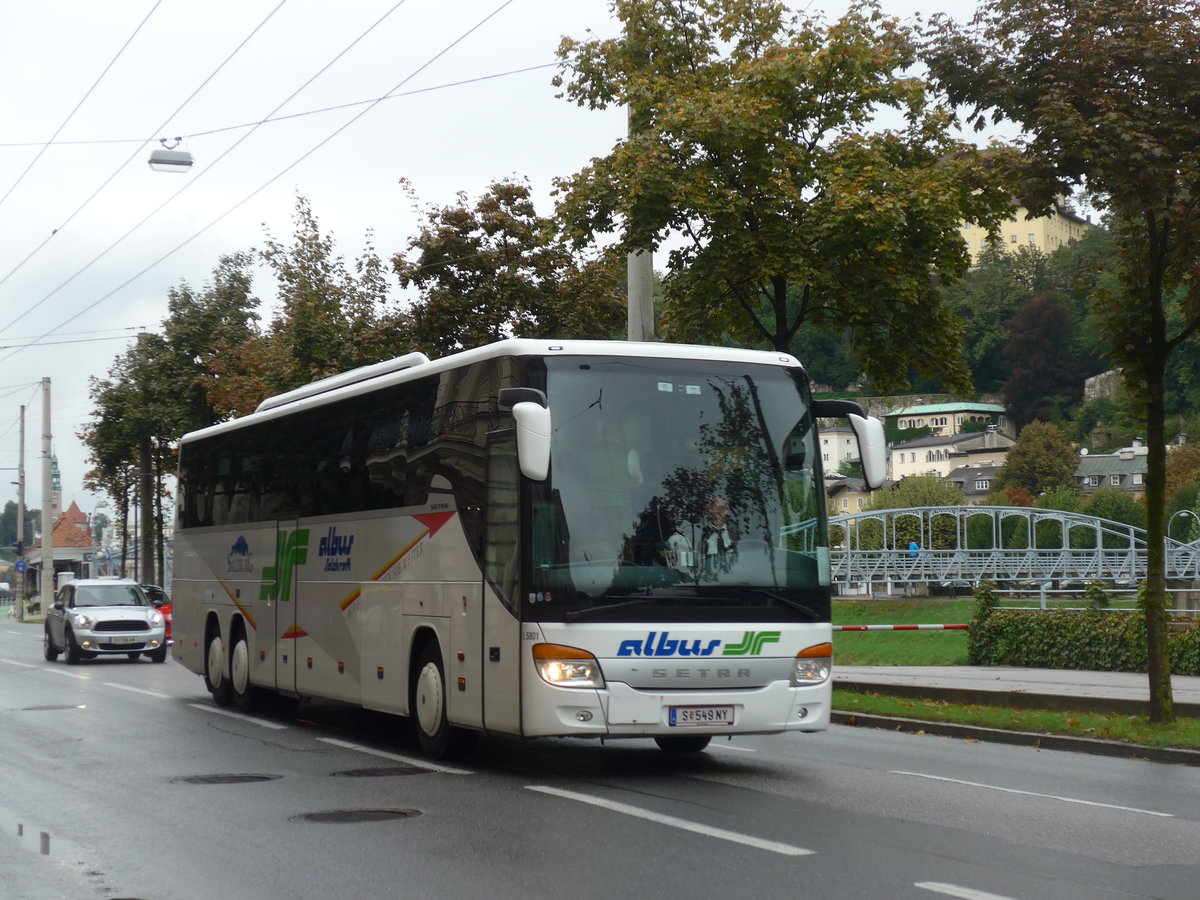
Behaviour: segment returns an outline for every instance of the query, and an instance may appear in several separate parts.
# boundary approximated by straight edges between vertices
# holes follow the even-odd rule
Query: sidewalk
[[[1149,687],[1146,673],[1136,673],[965,666],[921,667],[834,667],[834,689],[958,703],[1031,709],[1147,715]],[[1200,766],[1200,750],[1148,747],[1115,741],[1015,731],[833,710],[833,723],[915,732],[1070,751]],[[1200,677],[1172,676],[1172,691],[1175,714],[1186,717],[1200,717]]]
[[[1141,673],[965,666],[903,667],[876,667],[834,666],[834,685],[836,689],[948,700],[984,705],[1013,706],[1035,709],[1068,710],[1145,714],[1149,693],[1147,674]],[[1200,716],[1200,676],[1172,676],[1172,691],[1176,714],[1186,716]]]

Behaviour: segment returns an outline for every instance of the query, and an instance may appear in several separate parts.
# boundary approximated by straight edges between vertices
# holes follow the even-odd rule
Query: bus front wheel
[[[477,737],[477,732],[467,731],[450,725],[447,716],[447,690],[440,648],[437,642],[431,640],[425,644],[421,651],[412,690],[410,713],[421,752],[428,758],[437,759],[458,756],[470,749]]]
[[[450,727],[446,717],[446,697],[444,671],[439,646],[435,641],[429,641],[423,647],[419,658],[411,705],[412,718],[421,752],[428,757],[437,759],[445,756],[449,746]]]

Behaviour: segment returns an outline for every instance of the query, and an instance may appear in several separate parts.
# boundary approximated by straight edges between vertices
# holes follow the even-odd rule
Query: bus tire
[[[250,653],[244,627],[237,627],[230,653],[230,684],[232,705],[238,710],[244,713],[250,713],[257,704],[257,690],[250,682]]]
[[[413,683],[410,707],[413,726],[421,751],[427,758],[440,759],[447,755],[450,742],[450,728],[446,715],[446,695],[444,671],[438,641],[430,640],[422,646]]]
[[[440,648],[437,640],[428,640],[422,648],[412,685],[410,708],[411,720],[422,754],[431,759],[455,758],[465,753],[474,746],[479,733],[451,726],[447,717],[447,690]]]
[[[225,660],[225,647],[218,630],[214,627],[209,633],[206,639],[204,676],[205,684],[217,706],[228,706],[232,701],[232,690],[230,682],[224,672]]]
[[[673,753],[695,753],[703,751],[711,741],[711,736],[705,735],[692,735],[688,736],[671,736],[655,737],[654,739],[659,748],[666,752]]]

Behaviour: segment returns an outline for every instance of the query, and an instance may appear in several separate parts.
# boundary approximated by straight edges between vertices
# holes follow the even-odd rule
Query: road
[[[995,898],[1050,900],[1144,897],[1194,898],[1200,878],[1200,779],[1190,767],[844,727],[819,735],[764,736],[714,743],[705,754],[683,758],[662,753],[650,742],[591,743],[490,738],[466,761],[438,766],[421,760],[395,720],[333,704],[305,703],[298,714],[233,715],[210,705],[200,679],[173,662],[102,660],[71,667],[41,660],[39,626],[3,622],[0,633],[0,894],[5,900],[362,898],[649,897]]]

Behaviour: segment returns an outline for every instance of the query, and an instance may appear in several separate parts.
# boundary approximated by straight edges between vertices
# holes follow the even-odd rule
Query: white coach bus
[[[783,353],[666,344],[512,339],[431,361],[419,353],[338,375],[267,400],[248,416],[189,434],[181,442],[173,591],[175,656],[203,678],[216,703],[247,710],[262,693],[329,698],[411,718],[423,753],[436,758],[462,747],[481,731],[524,736],[650,737],[666,750],[701,751],[713,736],[826,729],[830,716],[831,594],[817,417],[848,417],[858,434],[868,482],[883,478],[883,426],[849,401],[813,402],[801,364]]]

